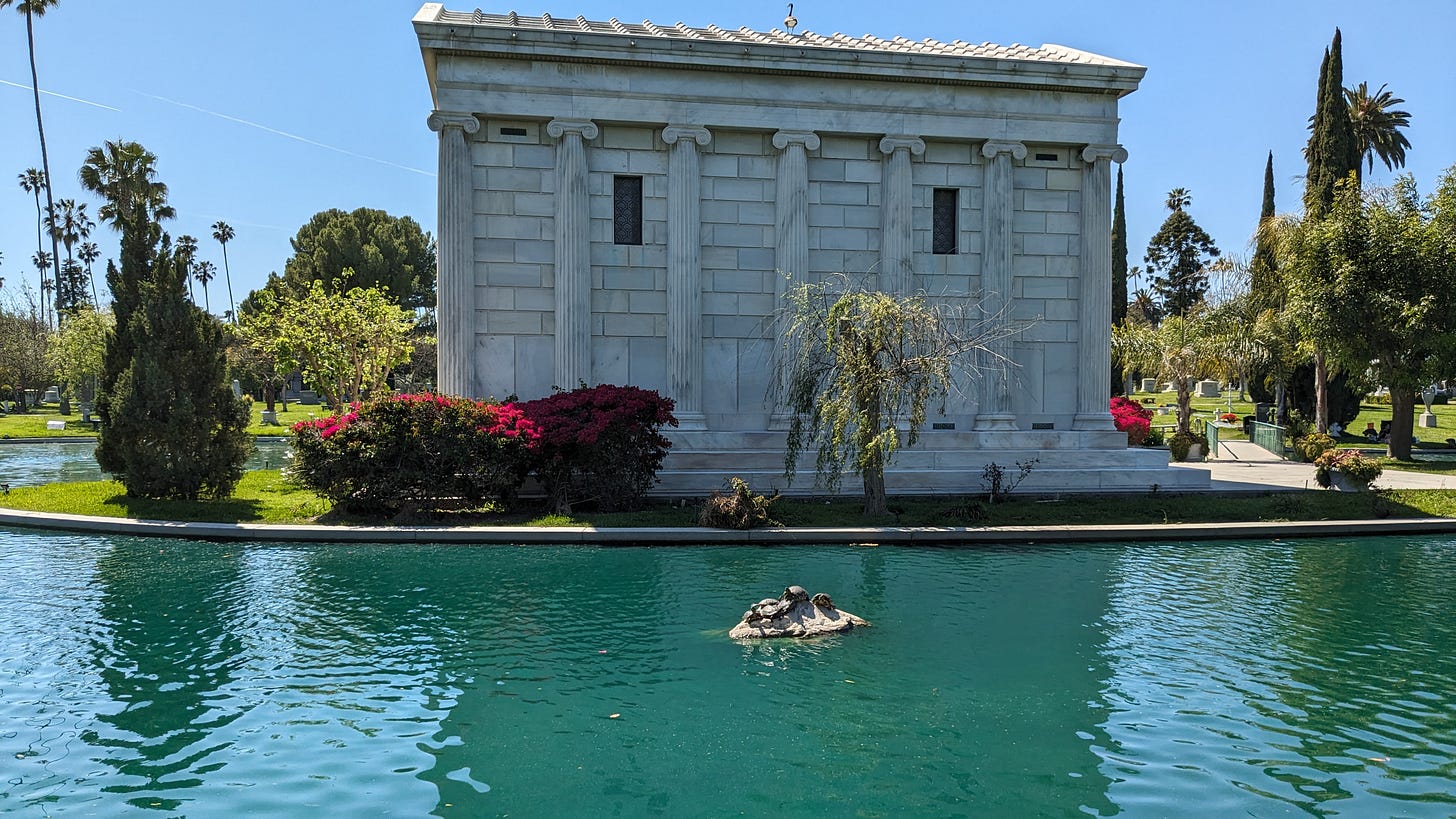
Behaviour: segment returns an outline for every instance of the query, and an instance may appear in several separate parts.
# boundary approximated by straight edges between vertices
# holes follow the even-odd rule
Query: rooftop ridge
[[[441,8],[436,21],[482,27],[548,31],[565,31],[671,40],[710,41],[741,44],[858,51],[863,52],[1020,61],[1073,65],[1141,68],[1135,64],[1050,42],[1036,47],[1016,43],[1006,46],[986,42],[972,43],[959,38],[949,42],[928,38],[913,40],[897,35],[887,39],[868,33],[858,37],[836,32],[826,35],[810,31],[793,33],[774,28],[766,32],[745,27],[726,29],[715,24],[699,27],[688,26],[680,21],[670,26],[644,20],[640,23],[625,23],[614,17],[606,21],[589,21],[582,16],[557,18],[545,12],[539,16],[522,15],[514,11],[504,14],[484,13],[479,8],[465,13]]]

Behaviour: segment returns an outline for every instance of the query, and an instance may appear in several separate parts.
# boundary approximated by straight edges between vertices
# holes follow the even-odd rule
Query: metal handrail
[[[1250,437],[1251,442],[1282,458],[1286,456],[1285,442],[1287,429],[1278,425],[1255,421],[1252,425]]]

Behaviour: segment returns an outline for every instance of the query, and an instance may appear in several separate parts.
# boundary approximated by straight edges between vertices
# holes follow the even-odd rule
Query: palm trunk
[[[37,267],[40,280],[39,285],[39,290],[41,306],[41,320],[49,328],[49,315],[46,300],[46,288],[45,267]],[[44,253],[43,224],[43,212],[41,208],[40,197],[41,191],[38,187],[34,192],[37,215],[37,247],[38,253]]]
[[[54,205],[52,191],[52,177],[49,170],[47,146],[44,133],[37,68],[35,58],[33,28],[33,15],[27,5],[26,18],[27,36],[30,66],[32,75],[32,85],[40,146],[42,155],[42,171],[45,177],[47,212],[54,218]],[[60,268],[59,263],[59,247],[57,237],[52,233],[51,238],[54,280],[57,284],[56,299],[60,296],[59,283]]]
[[[1415,392],[1412,388],[1391,386],[1390,391],[1392,414],[1390,434],[1387,444],[1387,455],[1392,458],[1407,461],[1412,460],[1412,444],[1414,424],[1414,412]]]
[[[208,293],[207,282],[203,281],[204,290],[205,306],[205,311],[210,314],[210,299]]]
[[[237,310],[231,286],[230,271],[226,249],[226,243],[222,243],[222,247],[224,252],[225,274],[230,304],[230,313],[232,324],[237,325]]]
[[[1327,433],[1329,425],[1328,386],[1328,374],[1325,356],[1322,351],[1315,354],[1315,362],[1314,383],[1316,402],[1315,417],[1315,431],[1321,433]]]

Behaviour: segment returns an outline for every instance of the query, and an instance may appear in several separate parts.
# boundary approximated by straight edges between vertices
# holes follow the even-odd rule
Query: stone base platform
[[[998,431],[994,432],[926,431],[914,448],[901,448],[886,474],[887,490],[892,494],[971,494],[984,492],[980,474],[992,461],[1007,470],[1009,478],[1019,473],[1016,463],[1037,460],[1033,470],[1016,491],[1022,493],[1148,492],[1155,486],[1161,491],[1197,491],[1211,489],[1208,470],[1171,468],[1166,449],[1127,448],[1125,433],[1113,431]],[[805,452],[792,485],[783,478],[785,434],[780,432],[671,431],[666,433],[673,443],[653,494],[660,496],[700,496],[724,487],[728,477],[742,477],[756,491],[768,493],[777,490],[786,495],[818,495],[827,493],[814,485],[814,451]],[[839,490],[843,495],[861,493],[859,477],[847,474]]]

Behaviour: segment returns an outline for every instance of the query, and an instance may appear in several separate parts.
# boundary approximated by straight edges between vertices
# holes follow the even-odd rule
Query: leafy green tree
[[[183,292],[184,273],[169,240],[153,217],[166,202],[121,192],[122,199],[108,202],[122,233],[120,263],[108,265],[108,281],[113,297],[116,327],[107,344],[97,403],[102,430],[95,457],[103,470],[118,477],[130,495],[138,497],[196,499],[201,496],[226,497],[239,481],[252,442],[246,432],[250,417],[248,403],[235,398],[227,382],[224,326],[191,303]],[[116,210],[125,203],[130,212]]]
[[[47,206],[46,213],[53,213],[55,209],[50,182],[54,178],[49,171],[47,143],[44,130],[41,103],[41,92],[38,77],[35,53],[34,20],[45,15],[47,11],[57,6],[60,0],[0,0],[0,9],[13,5],[16,11],[25,16],[29,62],[32,78],[32,87],[38,135],[42,158],[42,169]],[[60,274],[58,240],[52,235],[50,258],[57,280]],[[43,280],[41,290],[45,290]]]
[[[342,292],[356,288],[379,288],[395,303],[406,308],[425,308],[434,306],[436,264],[434,242],[411,217],[395,217],[381,210],[360,208],[350,212],[334,209],[320,212],[303,225],[291,242],[295,254],[286,262],[283,279],[288,294],[296,296],[309,290],[313,281],[322,282],[327,290]]]
[[[1406,149],[1411,146],[1401,129],[1409,127],[1410,113],[1394,109],[1406,100],[1397,98],[1382,85],[1373,95],[1369,92],[1367,83],[1362,81],[1358,86],[1344,89],[1358,156],[1367,160],[1369,170],[1373,170],[1373,161],[1378,157],[1390,171],[1404,166]]]
[[[98,312],[88,307],[82,307],[74,311],[56,334],[48,353],[48,362],[60,381],[77,389],[79,399],[88,403],[94,400],[97,382],[102,371],[107,340],[114,330],[115,320],[110,312]]]
[[[219,220],[212,225],[213,231],[213,238],[219,242],[223,250],[225,275],[230,307],[229,312],[229,319],[235,326],[237,323],[237,306],[231,285],[230,268],[228,262],[227,245],[236,235],[234,229],[224,221]]]
[[[889,511],[883,473],[901,444],[901,430],[905,430],[905,445],[914,445],[925,422],[927,406],[948,396],[953,369],[977,374],[976,357],[985,362],[980,369],[1011,366],[991,349],[990,343],[1015,331],[998,316],[989,321],[979,320],[973,306],[848,288],[836,290],[825,284],[801,284],[786,294],[784,353],[789,365],[786,400],[792,415],[787,442],[785,476],[792,480],[800,453],[817,443],[816,471],[819,482],[831,489],[838,487],[846,466],[862,478],[866,515],[885,515]]]
[[[1315,114],[1310,119],[1310,137],[1305,150],[1307,165],[1305,203],[1307,215],[1317,218],[1327,212],[1333,202],[1336,187],[1352,172],[1360,173],[1362,157],[1344,94],[1341,31],[1337,28],[1321,66]]]
[[[1184,316],[1203,301],[1208,285],[1206,266],[1219,252],[1211,237],[1186,213],[1192,198],[1186,189],[1176,188],[1168,194],[1166,204],[1171,213],[1155,235],[1150,239],[1145,258],[1153,283],[1153,289],[1160,301],[1159,310],[1167,315]]]
[[[1451,272],[1456,269],[1456,168],[1446,170],[1434,195],[1422,202],[1411,177],[1400,177],[1393,187],[1362,190],[1353,177],[1338,192],[1329,215],[1308,227],[1309,253],[1332,274],[1312,291],[1304,279],[1291,290],[1295,308],[1308,314],[1308,323],[1313,339],[1348,369],[1369,366],[1390,390],[1392,418],[1388,455],[1395,458],[1410,460],[1415,398],[1420,389],[1442,376],[1456,350],[1456,293],[1451,286]]]
[[[380,288],[355,288],[343,293],[329,292],[321,281],[313,281],[301,296],[279,300],[267,289],[255,293],[258,309],[243,316],[242,331],[249,344],[274,359],[283,371],[300,370],[336,412],[342,412],[347,401],[377,397],[388,393],[387,379],[391,371],[409,361],[412,347],[410,335],[415,323],[414,313],[396,306],[391,298]]]
[[[28,411],[26,391],[43,389],[52,382],[53,375],[47,357],[51,334],[33,297],[24,303],[18,301],[0,305],[0,384],[11,388],[10,394],[0,396],[14,402],[15,410],[22,413]]]

